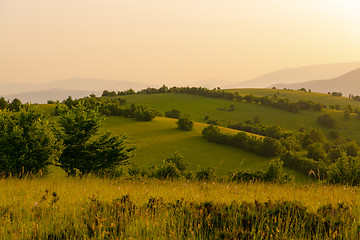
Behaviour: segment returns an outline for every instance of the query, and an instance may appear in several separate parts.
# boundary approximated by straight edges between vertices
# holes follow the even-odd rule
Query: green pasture
[[[239,102],[228,100],[213,98],[184,94],[159,94],[147,95],[139,94],[139,95],[124,96],[128,103],[143,104],[157,108],[163,113],[172,109],[177,109],[184,113],[189,114],[191,119],[197,122],[205,123],[204,117],[208,116],[212,119],[218,120],[223,126],[227,126],[229,122],[234,123],[241,121],[250,120],[256,116],[260,117],[260,121],[266,124],[276,124],[287,129],[298,130],[301,126],[306,128],[315,127],[322,129],[326,133],[330,130],[321,126],[317,122],[317,118],[326,112],[336,119],[338,125],[337,130],[345,137],[356,140],[360,143],[360,122],[355,114],[351,115],[350,119],[345,121],[343,115],[343,111],[338,111],[325,109],[320,112],[307,110],[296,113],[288,112],[280,109],[259,105],[261,104]],[[231,112],[227,110],[231,104],[235,104],[235,110]],[[291,91],[296,93],[301,91]]]
[[[136,146],[135,155],[132,160],[140,167],[148,168],[154,165],[160,165],[164,159],[168,158],[173,153],[177,151],[183,155],[185,160],[189,162],[189,169],[195,171],[202,167],[213,166],[216,170],[217,176],[225,175],[231,170],[239,168],[243,168],[255,170],[267,168],[268,164],[271,159],[263,157],[232,147],[209,142],[201,136],[201,131],[207,125],[200,123],[195,123],[193,131],[184,131],[176,128],[175,119],[171,119],[160,117],[155,118],[152,122],[140,122],[130,118],[118,117],[108,117],[104,122],[104,127],[116,134],[125,134],[130,145]],[[236,133],[237,131],[223,128],[224,132]]]
[[[327,106],[332,105],[340,105],[345,108],[347,105],[351,105],[355,108],[360,108],[360,102],[352,99],[348,98],[348,96],[338,97],[328,94],[312,92],[307,92],[295,90],[273,89],[260,88],[256,89],[243,88],[239,89],[225,89],[225,91],[233,92],[237,92],[242,96],[251,94],[259,96],[272,96],[277,93],[279,98],[288,98],[293,101],[306,100],[310,100],[321,103]]]

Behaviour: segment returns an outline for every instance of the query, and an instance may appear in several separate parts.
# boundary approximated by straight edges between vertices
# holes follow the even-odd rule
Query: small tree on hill
[[[107,132],[100,136],[97,136],[101,126],[100,121],[100,117],[97,111],[89,109],[87,109],[80,103],[64,113],[62,115],[59,122],[62,129],[61,135],[60,135],[64,142],[65,148],[59,160],[60,166],[70,175],[93,173],[97,173],[114,169],[118,165],[128,163],[128,160],[131,156],[131,152],[134,148],[127,147],[125,143],[125,136],[112,136],[110,132]]]
[[[179,119],[181,115],[181,114],[180,110],[174,109],[170,110],[172,111],[166,111],[165,113],[165,117]]]
[[[193,128],[193,121],[192,121],[187,117],[180,117],[176,123],[178,126],[178,128],[188,131],[191,131]]]
[[[330,128],[334,128],[336,127],[336,123],[335,119],[333,119],[329,114],[325,114],[320,116],[319,116],[317,121],[318,121],[319,124],[325,127]]]

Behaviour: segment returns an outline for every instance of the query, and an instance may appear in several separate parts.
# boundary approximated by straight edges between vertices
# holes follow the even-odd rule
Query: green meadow
[[[102,131],[108,130],[116,134],[126,135],[128,144],[136,147],[131,162],[141,168],[146,169],[159,165],[174,152],[179,152],[189,164],[188,171],[197,172],[202,168],[212,166],[219,178],[211,181],[181,180],[160,180],[146,177],[142,178],[124,176],[116,178],[98,177],[91,175],[81,177],[67,177],[60,168],[52,167],[49,175],[40,177],[28,176],[19,179],[14,177],[0,178],[0,239],[259,239],[360,239],[360,213],[359,204],[360,198],[357,186],[335,185],[313,180],[302,174],[285,168],[286,172],[292,172],[295,176],[295,181],[283,184],[264,182],[231,182],[224,178],[228,172],[235,169],[266,170],[272,158],[263,157],[240,149],[207,141],[200,132],[207,126],[204,116],[219,121],[224,127],[228,124],[252,119],[257,115],[262,123],[276,124],[288,129],[297,130],[300,126],[321,128],[326,134],[329,130],[318,125],[317,118],[322,114],[327,113],[337,120],[337,129],[341,135],[360,141],[360,122],[354,114],[345,122],[342,112],[325,109],[321,112],[305,111],[294,113],[257,104],[241,102],[183,94],[159,94],[147,95],[140,94],[121,97],[126,99],[128,104],[145,104],[158,109],[163,113],[172,109],[178,109],[183,113],[187,113],[194,122],[193,131],[184,131],[177,128],[176,119],[157,117],[150,121],[136,121],[135,119],[115,116],[104,117]],[[301,99],[311,99],[300,95],[305,94],[313,97],[318,94],[295,91],[288,91],[294,101]],[[243,90],[242,95],[252,93],[256,95],[269,94],[274,90]],[[44,111],[51,114],[55,106],[51,104],[38,105]],[[239,131],[220,126],[222,132],[235,134]],[[318,102],[327,100],[334,97],[321,94]],[[227,111],[231,103],[235,105],[235,111]]]
[[[345,108],[347,105],[351,105],[355,108],[360,108],[360,101],[355,101],[347,96],[337,97],[339,96],[332,96],[331,94],[327,94],[312,92],[307,92],[295,90],[273,89],[261,89],[263,88],[255,89],[245,88],[243,89],[225,89],[225,91],[233,92],[237,92],[241,95],[245,95],[252,94],[259,96],[272,96],[276,94],[281,98],[288,98],[293,101],[297,101],[306,99],[307,100],[311,100],[315,102],[321,103],[328,106],[331,105],[339,105]]]
[[[301,126],[306,128],[315,127],[322,129],[326,133],[330,130],[323,127],[317,123],[317,118],[324,113],[330,114],[337,121],[337,129],[342,136],[360,141],[360,122],[355,114],[352,114],[349,120],[344,120],[343,112],[334,110],[324,109],[320,112],[312,111],[308,110],[297,113],[288,112],[280,109],[264,106],[259,104],[251,103],[237,102],[228,100],[197,96],[186,94],[171,94],[165,93],[161,94],[146,95],[144,94],[124,96],[128,104],[144,104],[158,109],[163,113],[172,109],[177,109],[184,113],[188,113],[193,121],[205,123],[204,117],[208,116],[219,121],[221,125],[226,126],[230,123],[242,122],[248,120],[252,120],[255,116],[259,117],[261,122],[268,124],[276,124],[287,129],[298,130]],[[299,91],[293,91],[285,90],[295,96],[303,94],[316,95],[320,95],[327,98],[340,98],[326,95],[327,94],[306,93]],[[255,95],[262,93],[273,91],[272,89],[260,90],[251,89],[243,94],[253,93]],[[235,111],[227,111],[231,103],[235,105]],[[345,98],[344,100],[356,103],[355,101]],[[302,99],[307,100],[311,99],[304,96]],[[296,97],[292,100],[296,101]]]
[[[135,155],[131,160],[138,166],[144,168],[149,168],[154,165],[159,165],[174,152],[179,152],[189,164],[189,170],[196,172],[202,168],[211,166],[214,167],[218,176],[223,176],[227,175],[229,171],[236,169],[266,170],[271,159],[269,158],[250,153],[234,147],[208,142],[201,134],[202,129],[208,124],[199,123],[195,123],[192,131],[184,131],[177,128],[175,124],[176,120],[162,117],[157,117],[153,120],[149,122],[138,122],[131,118],[117,117],[107,117],[103,123],[105,128],[117,134],[125,134],[128,138],[127,140],[130,145],[136,146]],[[296,179],[300,181],[305,181],[308,179],[302,174],[295,172]],[[224,133],[230,133],[234,134],[240,131],[225,128],[221,128]]]

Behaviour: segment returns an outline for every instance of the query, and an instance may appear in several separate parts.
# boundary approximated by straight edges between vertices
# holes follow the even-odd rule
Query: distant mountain
[[[22,101],[20,102],[27,103],[25,102],[32,103],[45,103],[49,100],[54,100],[54,101],[58,100],[61,101],[69,97],[70,96],[74,99],[83,97],[88,96],[92,93],[99,97],[102,93],[102,91],[80,91],[74,90],[54,89],[50,89],[48,90],[37,91],[12,94],[2,96],[7,100],[11,101],[15,98],[17,98]]]
[[[18,83],[4,84],[0,84],[0,95],[5,95],[19,93],[39,91],[54,89],[72,90],[81,91],[100,91],[107,90],[116,91],[125,90],[131,88],[135,90],[140,90],[144,88],[148,87],[148,85],[144,83],[133,82],[125,81],[118,81],[102,79],[90,78],[73,78],[71,79],[54,81],[50,82],[42,83]]]
[[[321,80],[309,81],[301,83],[289,84],[278,84],[272,85],[280,89],[284,88],[293,89],[298,89],[302,88],[309,89],[314,92],[326,93],[331,92],[341,92],[345,96],[351,94],[356,95],[360,95],[360,68],[354,70],[335,78],[326,80]]]
[[[280,83],[284,83],[288,84],[308,81],[316,79],[329,79],[334,78],[340,75],[360,67],[360,62],[353,62],[349,63],[338,63],[315,65],[307,66],[296,68],[290,68],[284,69],[266,74],[251,80],[230,84],[223,87],[225,88],[265,88],[272,85]]]

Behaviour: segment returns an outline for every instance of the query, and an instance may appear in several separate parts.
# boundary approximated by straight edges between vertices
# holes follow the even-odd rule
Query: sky
[[[360,56],[360,0],[355,0],[0,0],[0,83],[27,82],[39,83],[78,77],[87,77],[150,83],[188,83],[210,79],[218,79],[229,82],[241,82],[278,69],[316,64],[360,61]]]

